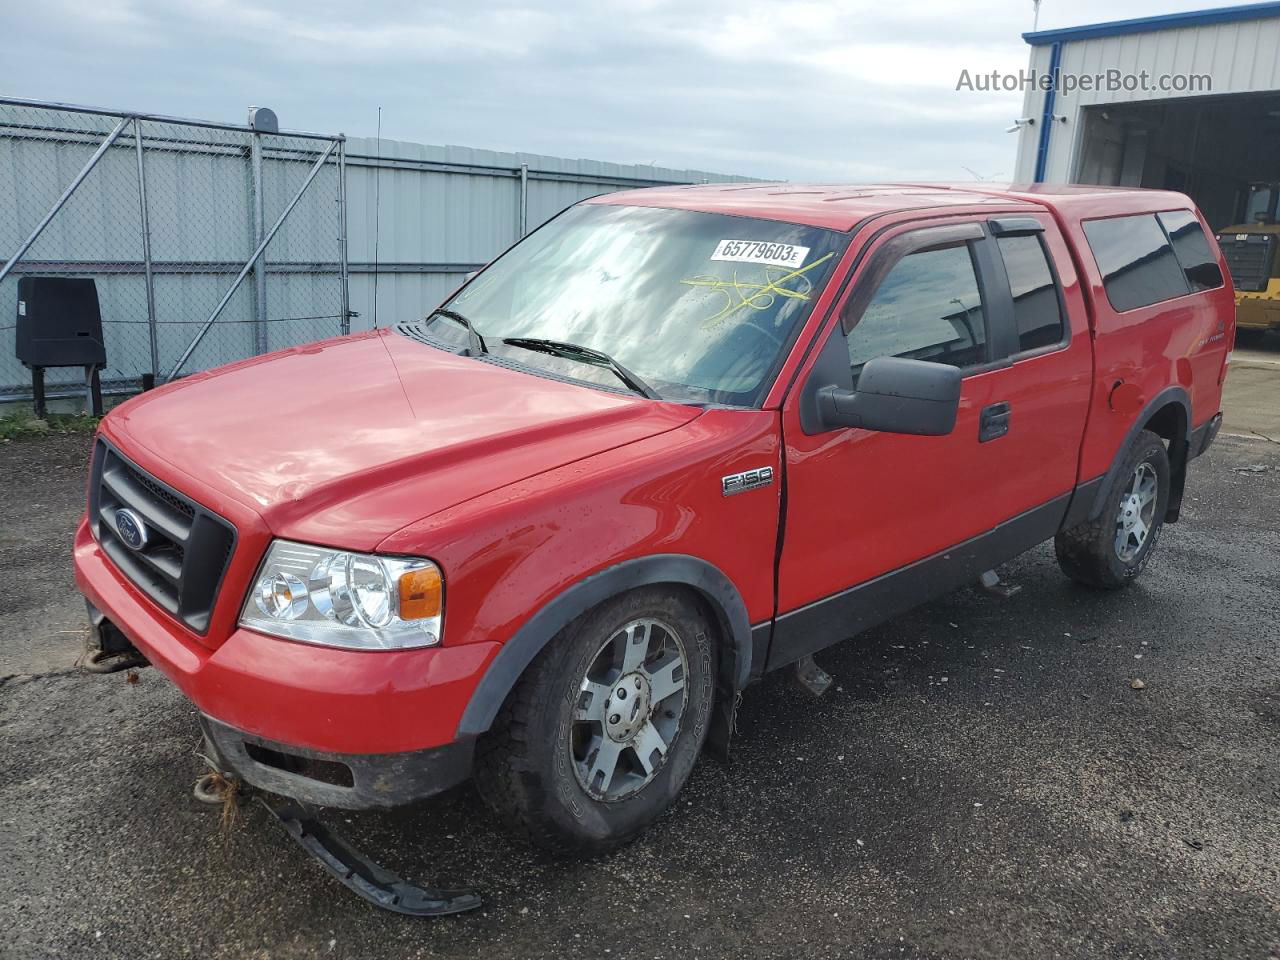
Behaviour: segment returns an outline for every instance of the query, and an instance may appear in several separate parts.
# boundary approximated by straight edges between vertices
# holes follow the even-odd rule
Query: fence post
[[[155,306],[154,285],[148,205],[142,136],[142,120],[135,117],[134,128],[140,210],[140,220],[145,278],[147,318],[149,329],[150,371],[153,381],[159,374],[158,330]]]
[[[350,333],[349,273],[347,219],[346,173],[345,135],[339,133],[337,163],[339,218],[340,297],[340,334],[345,335]]]
[[[328,147],[313,166],[301,186],[239,272],[234,281],[173,367],[167,379],[172,380],[177,377],[181,370],[214,323],[250,271],[257,263],[267,246],[305,193],[308,188],[338,146],[338,141],[334,140]]]
[[[253,222],[255,246],[261,243],[266,229],[265,214],[262,142],[261,135],[256,129],[251,129],[251,172],[253,196]],[[267,352],[267,294],[265,260],[254,266],[254,352],[259,355]]]
[[[0,270],[0,283],[6,278],[16,264],[26,253],[92,170],[115,142],[125,128],[135,118],[126,116],[121,119],[40,222],[24,242]]]
[[[523,238],[527,234],[528,218],[528,187],[529,183],[528,176],[529,169],[527,163],[522,163],[519,170],[520,182],[519,238]]]

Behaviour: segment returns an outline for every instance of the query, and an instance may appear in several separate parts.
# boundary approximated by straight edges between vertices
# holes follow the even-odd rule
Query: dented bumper
[[[202,714],[201,725],[218,768],[257,788],[315,805],[348,809],[393,808],[435,795],[470,778],[475,740],[458,741],[438,748],[389,754],[340,754],[313,750],[254,736]]]
[[[75,580],[90,606],[92,627],[113,641],[100,647],[130,645],[185,693],[202,714],[206,737],[224,767],[254,786],[315,804],[346,808],[393,807],[440,792],[467,778],[471,768],[474,740],[457,736],[459,720],[499,645],[484,643],[406,651],[355,651],[308,645],[238,629],[212,650],[168,616],[118,572],[82,522],[75,543]]]

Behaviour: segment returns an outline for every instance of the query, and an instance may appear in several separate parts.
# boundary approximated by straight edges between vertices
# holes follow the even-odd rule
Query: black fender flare
[[[747,685],[751,670],[752,645],[750,624],[745,604],[737,588],[721,570],[706,561],[688,555],[654,555],[625,561],[592,575],[571,586],[529,618],[503,646],[482,677],[459,721],[456,738],[477,736],[489,730],[504,701],[530,663],[561,630],[580,615],[612,597],[640,587],[668,583],[683,585],[696,591],[716,614],[725,643],[721,650],[722,672],[728,659],[728,679],[738,691]]]
[[[1092,521],[1099,517],[1115,483],[1121,481],[1119,475],[1123,461],[1138,433],[1148,425],[1157,412],[1172,403],[1181,406],[1184,414],[1184,435],[1171,440],[1170,457],[1175,489],[1171,489],[1170,506],[1175,518],[1177,506],[1181,499],[1181,481],[1185,474],[1186,456],[1192,429],[1190,394],[1182,386],[1174,385],[1163,389],[1147,404],[1126,433],[1124,440],[1117,451],[1095,495],[1087,518]]]

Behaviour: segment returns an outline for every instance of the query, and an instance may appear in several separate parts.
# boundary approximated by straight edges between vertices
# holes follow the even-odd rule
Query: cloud
[[[1017,138],[1002,131],[1021,110],[1022,94],[955,91],[961,69],[1015,71],[1027,64],[1028,51],[1019,34],[1031,27],[1032,3],[974,0],[962,7],[933,0],[889,7],[881,3],[741,0],[549,0],[545,3],[382,0],[378,2],[213,0],[185,5],[143,0],[47,0],[39,4],[7,4],[0,12],[0,32],[10,40],[2,69],[6,91],[23,96],[238,121],[249,103],[271,105],[287,128],[370,136],[381,105],[384,137],[710,170],[786,179],[967,179],[966,166],[987,175],[1012,172]],[[1046,0],[1042,27],[1149,14],[1138,0],[1084,0],[1069,7]],[[1169,0],[1167,8],[1195,8],[1196,0]]]

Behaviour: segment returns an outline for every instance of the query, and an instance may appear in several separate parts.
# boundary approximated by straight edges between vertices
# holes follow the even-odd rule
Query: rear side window
[[[904,357],[966,367],[986,360],[986,319],[969,245],[965,244],[920,251],[903,257],[886,275],[846,340],[855,382],[864,364],[873,359],[886,356]]]
[[[1065,338],[1058,291],[1043,247],[1038,235],[998,236],[997,243],[1007,274],[1014,305],[1014,316],[1018,334],[1020,352],[1033,350],[1059,343]]]
[[[1112,306],[1118,313],[1186,295],[1190,290],[1187,278],[1162,227],[1153,213],[1100,220],[1084,221],[1083,226],[1090,247],[1103,277],[1105,291]]]
[[[1175,254],[1183,269],[1191,291],[1196,292],[1221,287],[1224,279],[1201,224],[1189,210],[1164,211],[1157,215],[1172,244]]]

